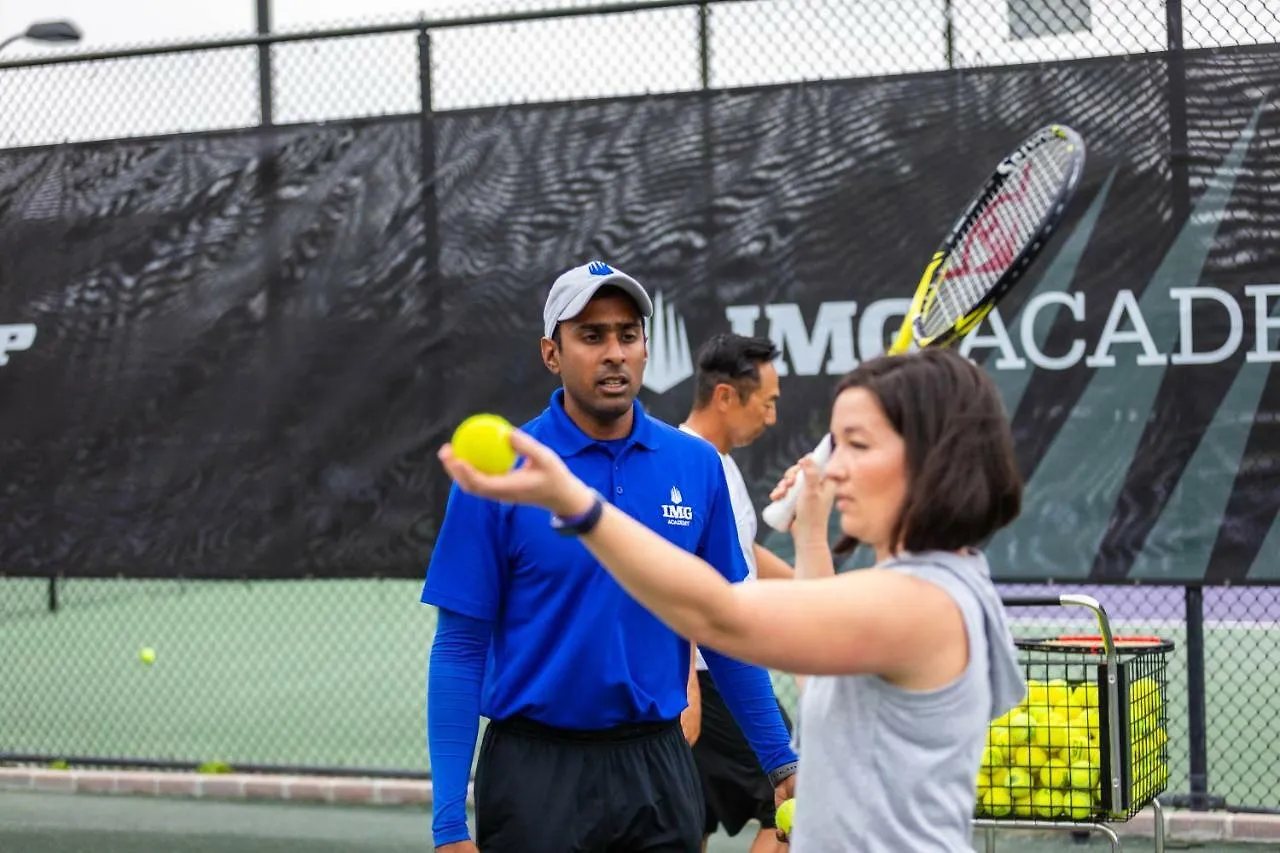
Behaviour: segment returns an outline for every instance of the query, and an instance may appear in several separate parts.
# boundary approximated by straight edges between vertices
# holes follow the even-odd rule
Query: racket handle
[[[795,516],[795,508],[804,483],[804,474],[800,471],[791,489],[778,500],[765,507],[761,515],[766,524],[778,532],[788,532]],[[819,470],[823,470],[833,451],[832,435],[828,432],[810,454]]]

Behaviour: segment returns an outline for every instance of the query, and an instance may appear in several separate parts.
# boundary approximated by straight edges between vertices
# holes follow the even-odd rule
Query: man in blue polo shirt
[[[495,503],[464,494],[454,486],[427,573],[421,600],[440,609],[430,662],[427,709],[434,803],[433,842],[442,853],[475,852],[466,824],[465,795],[481,715],[489,719],[476,770],[477,843],[485,853],[698,853],[702,839],[703,803],[697,770],[678,720],[687,702],[691,647],[628,596],[570,533],[578,519],[552,519],[544,510]],[[650,297],[633,278],[599,261],[569,270],[556,280],[545,302],[543,364],[562,381],[546,409],[522,428],[557,451],[577,474],[614,504],[676,544],[702,557],[734,582],[747,576],[721,462],[712,446],[648,416],[636,400],[647,355],[643,321],[653,313]],[[725,701],[780,796],[791,796],[796,759],[766,671],[701,649]]]

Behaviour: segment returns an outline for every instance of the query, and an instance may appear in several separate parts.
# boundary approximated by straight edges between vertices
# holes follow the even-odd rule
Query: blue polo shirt
[[[421,601],[494,624],[484,675],[480,714],[493,720],[522,715],[551,726],[574,729],[598,729],[626,723],[674,720],[686,706],[690,645],[632,599],[578,540],[555,533],[545,509],[496,503],[464,493],[454,486],[431,558]],[[620,509],[676,545],[701,557],[733,583],[746,578],[747,570],[738,540],[721,460],[712,445],[648,416],[637,400],[633,428],[628,438],[604,443],[584,434],[563,409],[563,389],[558,389],[545,410],[521,428],[557,452],[575,474]]]

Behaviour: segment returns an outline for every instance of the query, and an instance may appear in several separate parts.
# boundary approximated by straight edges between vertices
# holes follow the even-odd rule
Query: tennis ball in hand
[[[776,828],[785,835],[790,836],[792,830],[795,804],[794,798],[783,801],[777,808],[775,815],[775,820]]]
[[[486,474],[500,474],[509,471],[516,461],[516,455],[510,441],[513,426],[505,419],[496,414],[476,414],[465,419],[453,433],[451,444],[454,455]]]
[[[144,647],[138,652],[139,659],[145,664],[149,665],[155,662],[156,657],[156,653],[154,649],[150,647]]]

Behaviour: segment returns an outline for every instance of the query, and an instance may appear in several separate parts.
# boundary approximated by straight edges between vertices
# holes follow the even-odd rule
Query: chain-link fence
[[[129,312],[146,310],[151,282],[112,269],[113,252],[147,252],[147,240],[182,242],[164,226],[199,195],[226,217],[245,213],[232,186],[246,175],[267,192],[248,192],[251,230],[282,229],[300,257],[334,243],[424,243],[405,274],[432,280],[443,269],[470,269],[486,244],[507,241],[501,265],[520,268],[538,243],[556,244],[555,226],[529,219],[514,233],[498,199],[521,177],[517,168],[473,174],[498,149],[509,159],[565,156],[539,147],[570,123],[588,151],[616,146],[627,158],[592,162],[620,183],[631,164],[675,149],[689,169],[667,176],[685,192],[706,194],[701,158],[711,158],[713,181],[739,181],[732,158],[747,141],[727,135],[710,146],[643,132],[646,120],[664,128],[684,122],[658,115],[684,93],[792,89],[802,110],[812,82],[875,80],[890,84],[866,96],[877,110],[846,119],[855,133],[878,134],[891,119],[922,133],[941,112],[916,112],[914,81],[1036,63],[1054,63],[1032,88],[1017,90],[995,73],[976,84],[986,100],[964,107],[980,122],[997,109],[1035,111],[1034,99],[1060,96],[1083,109],[1110,99],[1120,78],[1150,89],[1122,122],[1172,177],[1172,222],[1187,219],[1192,197],[1214,181],[1212,168],[1188,152],[1195,145],[1230,147],[1222,128],[1242,125],[1240,108],[1212,86],[1264,87],[1273,71],[1280,16],[1262,0],[1169,3],[1023,0],[742,0],[738,2],[573,4],[516,13],[498,7],[427,20],[350,25],[338,29],[0,63],[1,213],[31,223],[74,214],[98,218],[146,196],[146,238],[126,245],[99,240],[100,286],[130,292]],[[399,579],[163,580],[189,554],[155,554],[136,541],[136,554],[102,554],[105,568],[68,564],[59,548],[31,549],[57,579],[0,579],[0,760],[326,768],[332,772],[427,773],[423,693],[433,619],[397,550]],[[1280,808],[1280,752],[1267,711],[1280,691],[1280,587],[1191,585],[1089,587],[1111,611],[1117,631],[1163,635],[1177,644],[1169,675],[1170,788],[1191,804]],[[410,201],[366,222],[352,213],[376,184],[398,188]],[[571,187],[518,185],[552,220],[563,207],[594,205],[574,198]],[[1048,611],[1016,614],[1022,635],[1067,629],[1075,617]],[[649,233],[636,226],[657,264],[699,241]],[[1240,557],[1240,581],[1278,576],[1256,551]],[[325,216],[291,230],[292,205],[310,198]],[[166,280],[182,284],[201,259],[193,255],[164,268]],[[423,562],[433,529],[413,530],[406,551]],[[472,179],[467,203],[437,204],[437,196]],[[638,121],[610,123],[598,103],[623,104]],[[783,237],[762,225],[752,251],[767,252]],[[515,110],[533,102],[568,105],[550,117]],[[471,309],[500,313],[509,307],[484,295]],[[462,235],[452,242],[421,239],[443,227]],[[779,675],[780,692],[794,713],[791,680]],[[594,245],[612,251],[608,221]],[[1091,72],[1090,60],[1132,58]],[[955,107],[965,96],[930,90]],[[275,277],[304,264],[290,255]],[[124,513],[109,520],[126,528],[138,518]],[[777,122],[809,120],[779,110]],[[1213,578],[1232,580],[1218,559]],[[189,310],[212,310],[212,295]],[[69,498],[51,485],[50,503]],[[360,574],[349,562],[332,574]],[[147,575],[147,580],[82,575]],[[617,208],[631,216],[625,192]]]

